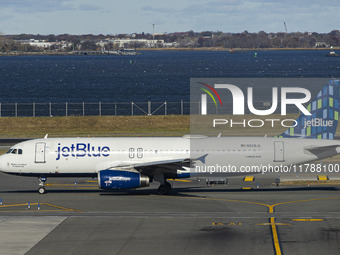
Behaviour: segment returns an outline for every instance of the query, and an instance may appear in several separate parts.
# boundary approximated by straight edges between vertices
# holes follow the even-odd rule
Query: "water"
[[[180,100],[189,101],[190,77],[322,77],[331,78],[340,76],[340,58],[330,58],[324,57],[329,51],[314,51],[305,50],[301,51],[258,51],[255,58],[255,51],[251,51],[239,53],[233,53],[217,51],[143,51],[141,55],[131,56],[30,56],[0,57],[0,103],[11,103],[15,102],[22,103],[32,102],[41,103],[62,103],[67,102],[74,103],[87,102],[91,103],[102,102],[127,102],[131,101],[140,102],[152,101],[157,102],[179,102]]]

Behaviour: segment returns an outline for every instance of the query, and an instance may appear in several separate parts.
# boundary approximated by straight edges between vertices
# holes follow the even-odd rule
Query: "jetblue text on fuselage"
[[[107,146],[94,146],[89,143],[78,143],[72,144],[68,146],[63,146],[59,143],[58,142],[57,156],[56,160],[58,160],[63,157],[108,157],[110,154],[110,148]]]

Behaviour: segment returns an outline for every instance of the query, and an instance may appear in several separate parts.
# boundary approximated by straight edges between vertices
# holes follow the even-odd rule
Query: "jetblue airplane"
[[[16,144],[5,154],[0,157],[0,170],[8,174],[38,177],[40,181],[38,192],[42,195],[46,190],[46,177],[97,177],[100,189],[110,190],[133,189],[148,186],[150,182],[156,181],[160,183],[158,190],[159,194],[166,194],[170,192],[171,186],[167,179],[187,178],[193,175],[215,173],[227,175],[245,169],[256,168],[260,173],[266,166],[291,166],[331,157],[340,153],[340,141],[333,140],[338,123],[340,95],[340,88],[339,81],[332,80],[323,88],[306,109],[312,114],[307,116],[303,114],[296,120],[297,125],[290,128],[285,132],[275,137],[215,137],[193,136],[176,137],[84,138],[48,138],[29,140]]]

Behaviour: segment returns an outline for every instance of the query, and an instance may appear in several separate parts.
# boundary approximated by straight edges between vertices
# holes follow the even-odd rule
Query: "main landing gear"
[[[171,189],[171,185],[170,183],[165,181],[164,184],[161,184],[158,189],[158,193],[161,195],[165,195],[169,193]]]
[[[47,179],[46,177],[40,177],[39,180],[40,181],[39,186],[40,186],[38,190],[38,193],[41,194],[45,194],[46,192],[46,186],[45,181],[46,183]]]
[[[157,173],[153,176],[153,180],[159,182],[160,184],[159,188],[158,189],[158,194],[163,195],[165,195],[169,193],[171,189],[171,184],[168,182],[167,182],[165,177],[163,173]]]

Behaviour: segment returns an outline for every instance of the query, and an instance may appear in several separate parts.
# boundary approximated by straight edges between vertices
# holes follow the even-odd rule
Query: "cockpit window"
[[[23,150],[21,149],[10,149],[5,153],[8,154],[21,154],[19,155],[23,154]]]

